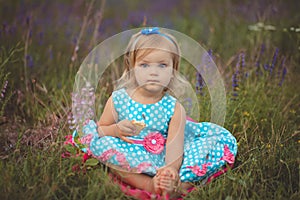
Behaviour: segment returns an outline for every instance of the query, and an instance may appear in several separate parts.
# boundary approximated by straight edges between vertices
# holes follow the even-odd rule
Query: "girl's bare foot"
[[[159,182],[159,186],[162,191],[162,196],[167,199],[172,198],[179,197],[181,194],[177,192],[177,190],[179,187],[180,180],[179,179],[178,172],[173,168],[168,168],[170,167],[166,168],[161,172]]]
[[[162,194],[162,191],[160,187],[160,175],[157,175],[152,178],[153,187],[155,194]]]

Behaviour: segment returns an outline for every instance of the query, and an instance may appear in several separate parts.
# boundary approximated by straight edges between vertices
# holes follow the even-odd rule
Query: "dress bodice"
[[[168,128],[172,115],[173,117],[176,101],[176,99],[167,93],[162,97],[162,99],[155,103],[151,104],[143,104],[136,101],[131,98],[127,92],[125,88],[123,88],[113,92],[112,96],[114,107],[118,115],[118,121],[121,121],[125,119],[132,120],[141,121],[145,123],[146,127],[141,131],[139,135],[131,137],[136,139],[143,138],[147,135],[152,132],[160,132],[165,138],[167,135]]]

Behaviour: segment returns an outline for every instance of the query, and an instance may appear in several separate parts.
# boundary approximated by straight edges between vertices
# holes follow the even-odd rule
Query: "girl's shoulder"
[[[127,95],[128,96],[126,92],[125,88],[123,88],[113,91],[111,97],[112,95],[112,100],[115,101],[123,100],[127,99]]]

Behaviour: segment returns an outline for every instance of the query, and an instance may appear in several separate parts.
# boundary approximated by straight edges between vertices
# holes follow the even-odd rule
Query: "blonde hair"
[[[140,32],[135,34],[132,36],[126,49],[126,53],[124,55],[124,71],[120,79],[116,81],[116,89],[137,87],[133,69],[136,61],[141,59],[153,51],[157,50],[161,50],[169,52],[172,56],[173,66],[173,77],[170,82],[164,91],[168,91],[177,98],[181,97],[185,90],[189,84],[178,72],[180,64],[180,50],[177,42],[175,38],[171,35],[160,30],[158,35],[157,33],[145,35]]]

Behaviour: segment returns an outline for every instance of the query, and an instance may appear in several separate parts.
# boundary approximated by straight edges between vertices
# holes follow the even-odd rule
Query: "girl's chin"
[[[162,85],[154,84],[147,84],[141,87],[142,88],[147,91],[152,93],[156,93],[163,92],[164,88]]]

